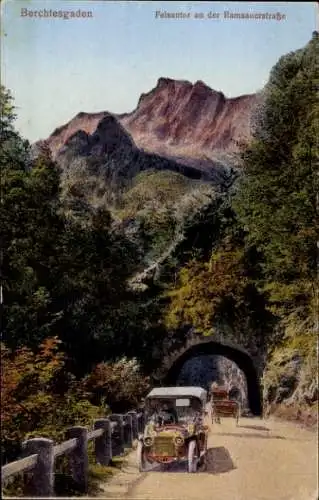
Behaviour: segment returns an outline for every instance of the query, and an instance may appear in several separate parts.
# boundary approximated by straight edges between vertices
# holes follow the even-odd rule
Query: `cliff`
[[[155,151],[161,154],[183,154],[193,157],[201,157],[204,153],[210,156],[215,152],[234,152],[238,150],[238,143],[249,140],[251,136],[252,116],[260,97],[256,94],[246,95],[229,99],[225,97],[223,93],[213,90],[202,81],[198,81],[194,84],[187,81],[164,78],[159,78],[156,87],[146,94],[141,95],[136,109],[131,113],[120,116],[121,123],[132,135],[137,145],[145,149]]]

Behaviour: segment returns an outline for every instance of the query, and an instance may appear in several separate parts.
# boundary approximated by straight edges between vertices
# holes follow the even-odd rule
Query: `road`
[[[183,466],[163,466],[153,471],[141,474],[137,471],[134,452],[129,455],[126,468],[114,478],[112,482],[104,487],[103,498],[121,498],[139,500],[283,500],[318,500],[317,451],[317,435],[313,432],[303,429],[295,424],[271,419],[267,420],[256,418],[242,418],[237,427],[233,419],[224,419],[220,425],[216,424],[211,427],[208,444],[207,465],[194,474],[188,474]]]

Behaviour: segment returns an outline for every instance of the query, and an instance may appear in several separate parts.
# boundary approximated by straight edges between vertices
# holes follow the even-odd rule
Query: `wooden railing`
[[[69,470],[77,489],[81,492],[86,493],[88,489],[88,442],[94,440],[94,453],[96,463],[107,466],[111,463],[113,457],[122,455],[125,448],[131,448],[134,441],[144,429],[144,414],[131,411],[124,415],[118,414],[113,414],[106,418],[95,420],[93,430],[89,430],[85,427],[79,426],[70,428],[66,434],[67,441],[55,445],[52,440],[40,437],[27,440],[22,444],[25,457],[1,467],[2,484],[6,483],[9,478],[15,475],[30,472],[30,481],[28,481],[28,495],[40,497],[47,497],[54,496],[54,481],[55,459],[62,455],[66,455],[68,459]]]

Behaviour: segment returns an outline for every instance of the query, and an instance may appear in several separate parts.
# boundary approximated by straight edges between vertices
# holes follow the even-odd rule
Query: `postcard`
[[[319,47],[318,2],[30,0],[2,0],[1,5],[1,276],[1,469],[3,498],[100,498],[170,500],[315,500],[318,496],[317,446],[318,408],[318,112]]]

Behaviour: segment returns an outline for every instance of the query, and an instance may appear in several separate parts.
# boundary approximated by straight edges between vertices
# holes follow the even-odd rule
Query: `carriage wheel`
[[[197,464],[198,460],[196,454],[197,456],[197,444],[195,440],[194,440],[190,442],[188,448],[188,472],[191,473],[195,473],[197,470]]]
[[[240,406],[238,406],[238,408],[236,420],[236,426],[237,426],[239,422],[240,412]]]

